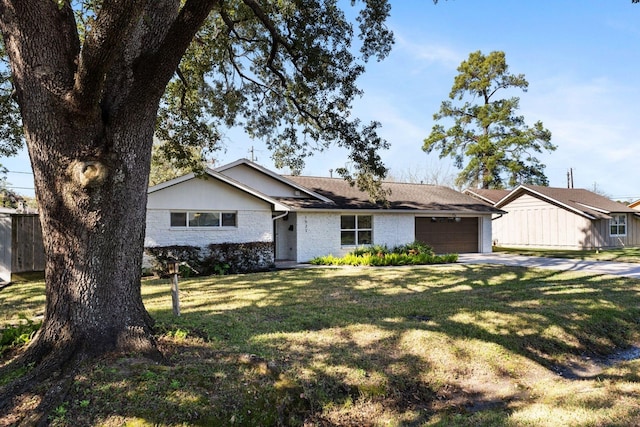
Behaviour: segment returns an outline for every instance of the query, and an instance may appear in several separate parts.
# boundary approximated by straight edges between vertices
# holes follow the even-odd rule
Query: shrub
[[[316,257],[310,261],[310,264],[315,265],[342,265],[342,259],[336,257],[332,255],[328,255],[326,256]]]
[[[22,346],[28,343],[42,324],[39,322],[34,322],[30,319],[27,319],[24,315],[20,317],[27,322],[14,326],[10,326],[1,331],[0,332],[0,356],[10,349]]]
[[[174,246],[152,247],[145,248],[145,252],[151,257],[151,271],[156,275],[160,277],[168,277],[168,269],[169,263],[173,260],[177,260],[185,263],[198,273],[203,274],[201,270],[201,248],[196,246],[180,245],[172,245]],[[192,270],[185,265],[180,267],[180,275],[196,275],[196,273],[186,270]]]
[[[317,257],[310,261],[313,265],[341,265],[364,266],[388,266],[419,265],[449,263],[458,261],[458,255],[454,254],[436,255],[431,247],[421,242],[413,242],[413,243],[396,247],[389,251],[387,247],[378,245],[369,247],[358,248],[341,258],[330,255],[322,257]]]
[[[274,267],[274,255],[272,242],[249,242],[247,243],[233,243],[211,244],[206,249],[196,246],[180,245],[145,248],[146,254],[150,256],[151,272],[160,277],[167,277],[169,261],[174,260],[180,261],[179,274],[183,277],[233,273],[242,273],[267,270]]]
[[[376,255],[385,254],[389,253],[389,248],[385,245],[373,245],[371,246],[364,246],[354,249],[350,254],[357,256],[372,255]]]
[[[420,254],[436,255],[432,247],[425,243],[417,241],[404,245],[401,245],[394,248],[392,252],[395,253]]]
[[[208,246],[209,255],[205,258],[204,263],[214,269],[214,271],[222,269],[229,273],[240,273],[264,271],[275,267],[273,245],[271,242],[250,242],[248,243],[234,243],[212,244]]]

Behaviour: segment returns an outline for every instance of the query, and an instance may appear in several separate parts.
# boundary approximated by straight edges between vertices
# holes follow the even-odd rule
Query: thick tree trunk
[[[38,381],[46,378],[56,371],[62,372],[60,384],[50,388],[33,417],[24,422],[29,425],[45,420],[47,411],[61,401],[80,361],[109,352],[139,352],[155,356],[159,355],[153,336],[152,321],[143,305],[140,287],[149,167],[157,109],[162,95],[188,45],[216,2],[209,0],[112,0],[101,2],[90,30],[81,42],[70,1],[0,0],[0,28],[12,69],[15,97],[19,104],[33,171],[42,227],[46,261],[46,308],[42,327],[23,356],[0,369],[4,372],[33,361],[35,368],[14,382],[0,388],[0,414],[18,404],[16,398],[26,392],[30,395]]]
[[[207,0],[190,0],[184,4],[178,0],[104,1],[81,47],[73,11],[68,3],[34,0],[0,0],[0,26],[11,64],[33,170],[42,226],[46,258],[46,309],[43,325],[29,349],[29,359],[39,362],[48,355],[82,357],[113,351],[155,351],[150,319],[142,303],[140,286],[146,207],[146,194],[155,121],[160,99],[184,52],[215,2]]]
[[[36,368],[24,377],[0,391],[0,412],[11,404],[13,396],[19,396],[55,371],[62,371],[65,384],[51,389],[59,394],[45,397],[35,416],[46,420],[46,413],[62,399],[80,361],[108,352],[141,353],[155,357],[159,355],[153,336],[151,319],[144,307],[140,290],[141,266],[145,228],[146,194],[155,119],[158,100],[141,98],[123,103],[120,108],[108,109],[103,103],[99,115],[71,109],[37,87],[31,89],[25,84],[24,90],[30,90],[30,96],[23,99],[22,104],[27,143],[34,173],[36,192],[39,205],[45,251],[46,304],[43,325],[25,353],[15,364],[35,363]]]
[[[97,122],[78,127],[86,118],[47,113],[49,124],[39,123],[39,129],[59,129],[63,131],[36,131],[28,133],[28,142],[40,208],[46,257],[46,286],[47,300],[44,323],[34,343],[34,357],[64,348],[89,355],[115,350],[148,352],[154,349],[149,318],[141,300],[140,282],[146,206],[146,193],[154,119],[153,111],[149,113],[128,111],[109,118],[97,117]]]

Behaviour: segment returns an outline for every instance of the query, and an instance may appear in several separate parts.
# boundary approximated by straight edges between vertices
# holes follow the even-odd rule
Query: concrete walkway
[[[494,264],[558,270],[567,271],[577,271],[596,274],[607,274],[640,279],[640,264],[604,261],[593,261],[574,259],[569,259],[538,257],[506,254],[500,253],[491,253],[489,254],[460,254],[457,262],[465,264]]]

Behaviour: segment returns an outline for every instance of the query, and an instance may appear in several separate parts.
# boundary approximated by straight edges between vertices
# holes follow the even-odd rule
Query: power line
[[[4,188],[13,189],[33,190],[36,190],[32,187],[23,187],[7,185],[8,186],[4,186]]]

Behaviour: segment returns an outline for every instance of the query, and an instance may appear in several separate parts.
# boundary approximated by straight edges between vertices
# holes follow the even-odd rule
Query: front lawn
[[[149,426],[189,425],[424,426],[488,425],[501,426],[616,426],[640,424],[640,362],[620,360],[632,352],[609,356],[640,342],[640,280],[498,266],[448,264],[409,268],[310,268],[255,274],[210,277],[180,281],[182,317],[173,317],[169,281],[145,281],[142,288],[147,308],[157,321],[158,340],[169,360],[162,365],[137,357],[105,358],[78,376],[65,404],[51,414],[52,425]],[[42,312],[42,283],[15,284],[0,291],[0,327]]]

